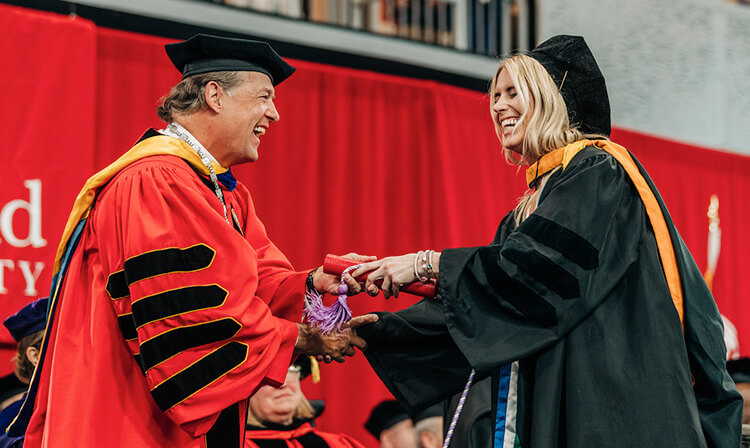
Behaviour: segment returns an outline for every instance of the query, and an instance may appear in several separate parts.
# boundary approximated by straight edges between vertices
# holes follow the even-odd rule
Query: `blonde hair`
[[[522,142],[520,155],[508,148],[504,148],[505,159],[510,163],[518,165],[532,164],[544,155],[556,149],[585,138],[606,139],[605,136],[584,134],[575,125],[570,123],[567,107],[557,85],[541,63],[526,54],[515,54],[502,60],[492,80],[490,94],[492,99],[499,74],[505,69],[522,103],[523,111],[516,128],[522,123],[526,123],[525,134]],[[538,188],[534,190],[526,190],[514,211],[514,220],[517,227],[535,207],[542,189]],[[494,123],[496,123],[495,112],[491,101],[490,108]]]
[[[310,403],[302,393],[300,402],[297,407],[294,414],[294,418],[302,420],[310,419],[315,416],[315,411]],[[252,411],[252,406],[248,406],[247,424],[256,427],[266,427]]]

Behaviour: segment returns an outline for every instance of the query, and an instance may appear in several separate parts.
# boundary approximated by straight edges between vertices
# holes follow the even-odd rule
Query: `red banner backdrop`
[[[93,148],[96,122],[95,110],[96,44],[96,28],[92,23],[52,14],[38,13],[16,8],[0,7],[0,24],[5,36],[0,43],[0,82],[3,86],[6,104],[0,111],[3,171],[0,195],[0,314],[4,318],[32,299],[49,294],[52,258],[68,214],[71,202],[80,188],[80,182],[94,169]],[[6,373],[12,370],[8,348],[16,345],[2,326],[0,342],[5,350],[0,360],[0,372]]]
[[[248,185],[271,237],[299,269],[318,266],[326,253],[356,252],[381,256],[425,249],[485,244],[491,240],[498,222],[524,190],[522,172],[504,163],[489,117],[487,95],[436,83],[296,61],[297,73],[277,89],[277,105],[282,118],[263,138],[259,162],[234,168],[236,176]],[[148,126],[162,127],[155,114],[156,102],[180,78],[163,53],[165,39],[96,27],[85,20],[0,5],[0,21],[8,38],[0,42],[0,78],[6,87],[6,102],[0,122],[4,139],[0,152],[6,164],[0,196],[0,316],[9,315],[34,297],[46,295],[54,252],[72,201],[86,178],[128,149]],[[750,158],[691,146],[619,129],[612,138],[632,150],[651,173],[673,215],[674,220],[701,268],[706,264],[707,210],[710,194],[719,195],[724,244],[714,285],[718,306],[738,327],[742,352],[750,355],[750,321],[740,319],[750,313],[747,251],[750,241],[741,226],[750,219],[744,200],[750,187]],[[372,448],[377,444],[361,427],[373,405],[389,395],[360,354],[342,365],[323,365],[321,383],[303,385],[309,398],[325,398],[328,408],[318,423],[325,430],[349,433]],[[350,299],[355,313],[399,309],[414,302],[414,298],[385,299],[363,296]],[[9,350],[0,354],[0,370],[10,371]],[[6,348],[13,342],[2,327],[0,339]]]

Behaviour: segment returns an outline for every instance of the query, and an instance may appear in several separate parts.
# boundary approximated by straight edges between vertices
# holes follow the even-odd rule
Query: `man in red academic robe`
[[[27,399],[9,433],[26,434],[26,446],[242,447],[248,399],[262,385],[281,386],[294,356],[304,353],[341,361],[364,343],[349,330],[328,336],[300,323],[306,287],[335,292],[336,279],[319,271],[295,272],[286,258],[268,238],[246,188],[235,181],[227,167],[257,159],[259,139],[279,117],[274,104],[274,87],[295,71],[265,43],[200,35],[166,48],[170,59],[184,75],[159,108],[159,116],[169,124],[166,130],[148,132],[134,148],[88,181],[76,202],[58,251],[42,360],[34,376]],[[359,291],[359,286],[351,279],[350,290]]]

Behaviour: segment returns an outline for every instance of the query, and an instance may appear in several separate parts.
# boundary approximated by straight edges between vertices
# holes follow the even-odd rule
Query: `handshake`
[[[346,356],[355,356],[354,346],[365,351],[367,342],[356,334],[356,327],[378,321],[378,316],[374,314],[367,314],[362,316],[355,317],[345,324],[339,329],[325,335],[319,328],[305,324],[298,324],[298,337],[295,349],[295,353],[311,356],[316,356],[317,360],[328,363],[332,361],[343,362]]]
[[[375,296],[382,290],[386,298],[393,296],[398,297],[400,289],[420,280],[408,291],[418,294],[428,296],[434,295],[434,281],[437,277],[439,254],[433,251],[422,251],[418,253],[379,259],[372,256],[364,256],[352,253],[348,254],[343,257],[326,257],[326,271],[331,259],[337,264],[350,262],[359,265],[354,270],[339,277],[331,273],[327,273],[320,267],[311,273],[314,290],[338,295],[341,282],[347,285],[347,294],[352,295],[365,291],[371,296]],[[353,356],[355,352],[354,347],[366,350],[366,341],[357,335],[356,329],[360,326],[376,322],[379,316],[373,314],[365,314],[351,319],[332,332],[323,332],[314,325],[298,324],[298,337],[295,349],[297,353],[317,357],[318,361],[329,363],[332,361],[343,362],[346,356]],[[345,270],[342,266],[338,266],[338,274]]]

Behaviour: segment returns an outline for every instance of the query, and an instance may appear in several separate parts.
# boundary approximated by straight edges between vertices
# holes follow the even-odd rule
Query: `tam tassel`
[[[351,311],[348,305],[348,287],[343,280],[343,276],[350,271],[356,269],[359,265],[348,267],[341,275],[341,281],[338,290],[339,295],[337,299],[330,307],[326,307],[323,303],[321,294],[315,289],[306,291],[304,316],[311,325],[320,329],[323,334],[329,334],[334,331],[340,329],[343,324],[351,319],[352,315]]]
[[[320,375],[320,367],[315,357],[309,355],[309,359],[311,364],[311,374],[313,383],[315,384],[319,383],[321,378]]]

